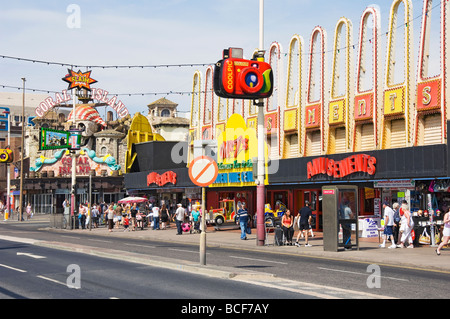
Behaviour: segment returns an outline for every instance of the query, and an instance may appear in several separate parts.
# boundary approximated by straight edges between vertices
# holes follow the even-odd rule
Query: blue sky
[[[220,59],[223,49],[231,46],[244,48],[244,53],[248,58],[258,45],[259,0],[213,0],[83,1],[72,0],[68,1],[55,0],[33,1],[28,0],[2,1],[0,16],[0,55],[84,65],[143,65],[205,63],[214,63]],[[353,22],[353,40],[357,42],[361,14],[368,5],[376,5],[380,8],[382,31],[387,30],[391,0],[265,0],[265,49],[274,41],[279,42],[286,53],[292,35],[299,34],[304,38],[306,47],[309,47],[309,37],[314,27],[320,25],[328,32],[327,48],[332,49],[335,25],[343,15]],[[137,93],[187,91],[192,90],[192,78],[196,70],[205,71],[206,67],[178,68],[155,69],[93,69],[92,77],[98,81],[95,87],[105,89],[112,93]],[[0,58],[0,85],[21,86],[21,77],[27,77],[27,88],[61,91],[68,85],[60,79],[67,73],[67,67],[28,63]],[[164,96],[179,104],[180,111],[189,111],[191,99],[188,95],[148,95],[144,96],[119,96],[132,113],[142,111],[147,114],[146,105]],[[70,4],[77,4],[81,10],[80,28],[68,28],[67,20],[71,14],[66,11]],[[412,0],[415,18],[422,12],[422,0]],[[418,36],[415,35],[413,55],[416,60],[418,53]],[[421,28],[421,20],[414,20],[415,34]],[[380,51],[385,56],[385,44]]]

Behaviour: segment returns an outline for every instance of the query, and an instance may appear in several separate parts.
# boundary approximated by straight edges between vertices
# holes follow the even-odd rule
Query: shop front
[[[443,179],[448,176],[447,167],[447,145],[442,145],[427,146],[371,151],[363,153],[355,153],[335,154],[326,156],[285,159],[280,160],[278,172],[269,175],[269,184],[267,188],[267,200],[275,204],[278,200],[283,201],[295,216],[306,200],[310,202],[313,210],[315,221],[312,228],[319,231],[323,230],[322,212],[322,187],[329,185],[353,185],[358,187],[357,196],[360,220],[360,235],[365,237],[378,235],[377,229],[382,215],[382,202],[387,201],[391,203],[406,199],[413,213],[427,206],[425,198],[430,183],[436,179]],[[438,198],[447,198],[438,194],[436,202],[439,203]]]
[[[176,147],[180,149],[186,149],[188,143],[182,142],[155,141],[136,144],[136,156],[133,167],[134,171],[124,175],[124,182],[127,193],[131,196],[143,196],[147,197],[152,205],[160,205],[165,204],[171,211],[175,211],[177,203],[182,203],[184,207],[190,209],[191,202],[201,201],[201,189],[191,182],[186,164],[186,158],[181,155],[177,164],[172,156],[172,150]]]

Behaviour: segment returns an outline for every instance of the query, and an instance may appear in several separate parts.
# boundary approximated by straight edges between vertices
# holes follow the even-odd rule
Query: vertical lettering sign
[[[374,93],[370,93],[361,95],[355,97],[354,114],[355,121],[367,120],[372,119],[374,107],[373,108],[374,102]]]
[[[314,104],[316,105],[307,106],[305,109],[306,112],[305,117],[305,126],[307,129],[312,128],[319,128],[321,124],[321,104]]]
[[[436,80],[424,82],[418,84],[417,99],[417,107],[418,111],[434,109],[439,109],[441,106],[441,79],[436,79]]]

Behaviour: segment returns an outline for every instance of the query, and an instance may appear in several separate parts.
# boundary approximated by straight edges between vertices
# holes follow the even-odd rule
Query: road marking
[[[271,263],[282,264],[286,265],[289,263],[274,261],[269,260],[257,259],[244,257],[232,256],[228,256],[231,258],[242,259],[256,261]]]
[[[199,253],[198,251],[186,250],[180,249],[168,248],[168,250],[175,251],[183,252],[194,253]],[[211,253],[207,253],[205,254],[209,254]]]
[[[63,237],[73,239],[82,239],[80,237],[70,236],[65,235],[61,235],[61,237]]]
[[[20,269],[9,266],[2,264],[0,264],[0,266],[6,268],[20,272],[25,273],[23,272],[27,272],[27,271]]]
[[[99,242],[110,243],[110,241],[97,239],[89,239],[87,240]]]
[[[129,244],[125,243],[124,245],[135,247],[139,247],[150,248],[156,248],[156,246],[145,245],[135,244]]]
[[[54,279],[39,275],[38,274],[37,278],[43,279],[48,281],[62,285],[67,286],[67,283],[64,283]],[[80,288],[75,288],[78,289]]]
[[[22,256],[26,256],[37,259],[43,259],[47,257],[44,256],[34,255],[30,253],[25,253],[17,252],[17,256],[24,255]]]
[[[371,273],[361,273],[349,271],[347,271],[335,269],[326,268],[318,267],[318,269],[330,271],[345,273],[360,275],[362,275],[366,276]],[[383,276],[379,276],[380,278],[391,279],[391,280],[404,281],[409,282],[409,280],[400,278],[390,277]],[[375,276],[374,274],[373,276]]]

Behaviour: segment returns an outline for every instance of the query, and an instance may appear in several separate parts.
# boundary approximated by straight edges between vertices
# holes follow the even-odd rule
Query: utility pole
[[[24,145],[25,145],[24,141],[25,135],[25,86],[26,78],[22,78],[23,83],[23,87],[22,120],[22,127],[21,148],[21,160],[20,181],[20,195],[19,206],[20,204],[19,212],[20,212],[19,216],[19,220],[22,221],[23,219],[23,190],[24,168],[24,163],[25,149]]]

